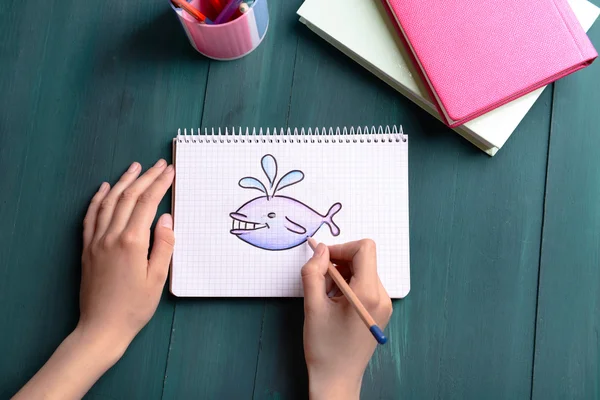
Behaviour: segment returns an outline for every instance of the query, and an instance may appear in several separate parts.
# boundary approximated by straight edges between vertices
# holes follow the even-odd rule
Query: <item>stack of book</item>
[[[598,56],[585,33],[600,15],[600,9],[585,0],[506,0],[500,3],[493,0],[472,1],[400,0],[306,0],[298,11],[301,21],[313,31],[487,153],[492,156],[502,147],[548,84],[590,64]]]

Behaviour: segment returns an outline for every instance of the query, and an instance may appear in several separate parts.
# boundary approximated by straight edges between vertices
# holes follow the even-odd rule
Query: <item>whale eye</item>
[[[275,218],[276,216],[277,215],[273,212],[272,212],[268,214],[268,217],[271,218]]]

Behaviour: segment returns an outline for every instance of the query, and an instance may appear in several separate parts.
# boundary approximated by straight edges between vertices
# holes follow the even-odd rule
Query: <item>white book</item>
[[[397,31],[380,0],[306,0],[298,11],[299,20],[324,39],[435,117],[441,119],[437,110],[429,95],[428,91],[403,44],[399,38]],[[502,147],[541,94],[545,87],[536,90],[462,125],[454,130],[492,157]],[[583,29],[587,32],[600,14],[600,9],[586,0],[568,0]],[[356,24],[351,21],[361,21]]]
[[[176,242],[172,263],[170,287],[173,294],[184,297],[298,297],[303,295],[301,268],[313,254],[306,242],[309,237],[327,244],[337,244],[367,238],[373,239],[377,245],[377,267],[382,284],[392,298],[405,297],[410,289],[408,162],[408,137],[395,127],[390,129],[290,130],[226,131],[215,134],[179,134],[174,141],[174,161],[177,173],[175,182],[173,207]]]

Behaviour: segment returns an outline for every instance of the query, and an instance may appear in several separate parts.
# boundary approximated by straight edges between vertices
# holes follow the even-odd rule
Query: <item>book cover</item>
[[[447,124],[451,127],[459,126],[498,107],[589,65],[598,56],[566,0],[544,0],[532,1],[506,0],[500,3],[492,0],[475,1],[469,0],[440,1],[434,0],[386,0]]]

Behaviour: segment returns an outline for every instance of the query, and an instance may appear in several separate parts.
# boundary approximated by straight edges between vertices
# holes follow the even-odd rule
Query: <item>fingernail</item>
[[[154,166],[155,167],[163,167],[166,163],[167,162],[163,159],[159,159],[161,160],[158,160]]]
[[[138,169],[139,165],[137,162],[135,162],[131,164],[127,172],[131,173],[136,171]]]
[[[173,220],[171,215],[169,214],[165,214],[161,216],[159,220],[159,225],[167,228],[172,229],[173,227]]]
[[[163,172],[167,174],[172,172],[174,168],[173,169],[173,165],[169,165],[165,171]]]
[[[108,183],[107,182],[103,182],[100,187],[98,191],[98,192],[102,193],[103,192],[107,189],[108,185]]]

